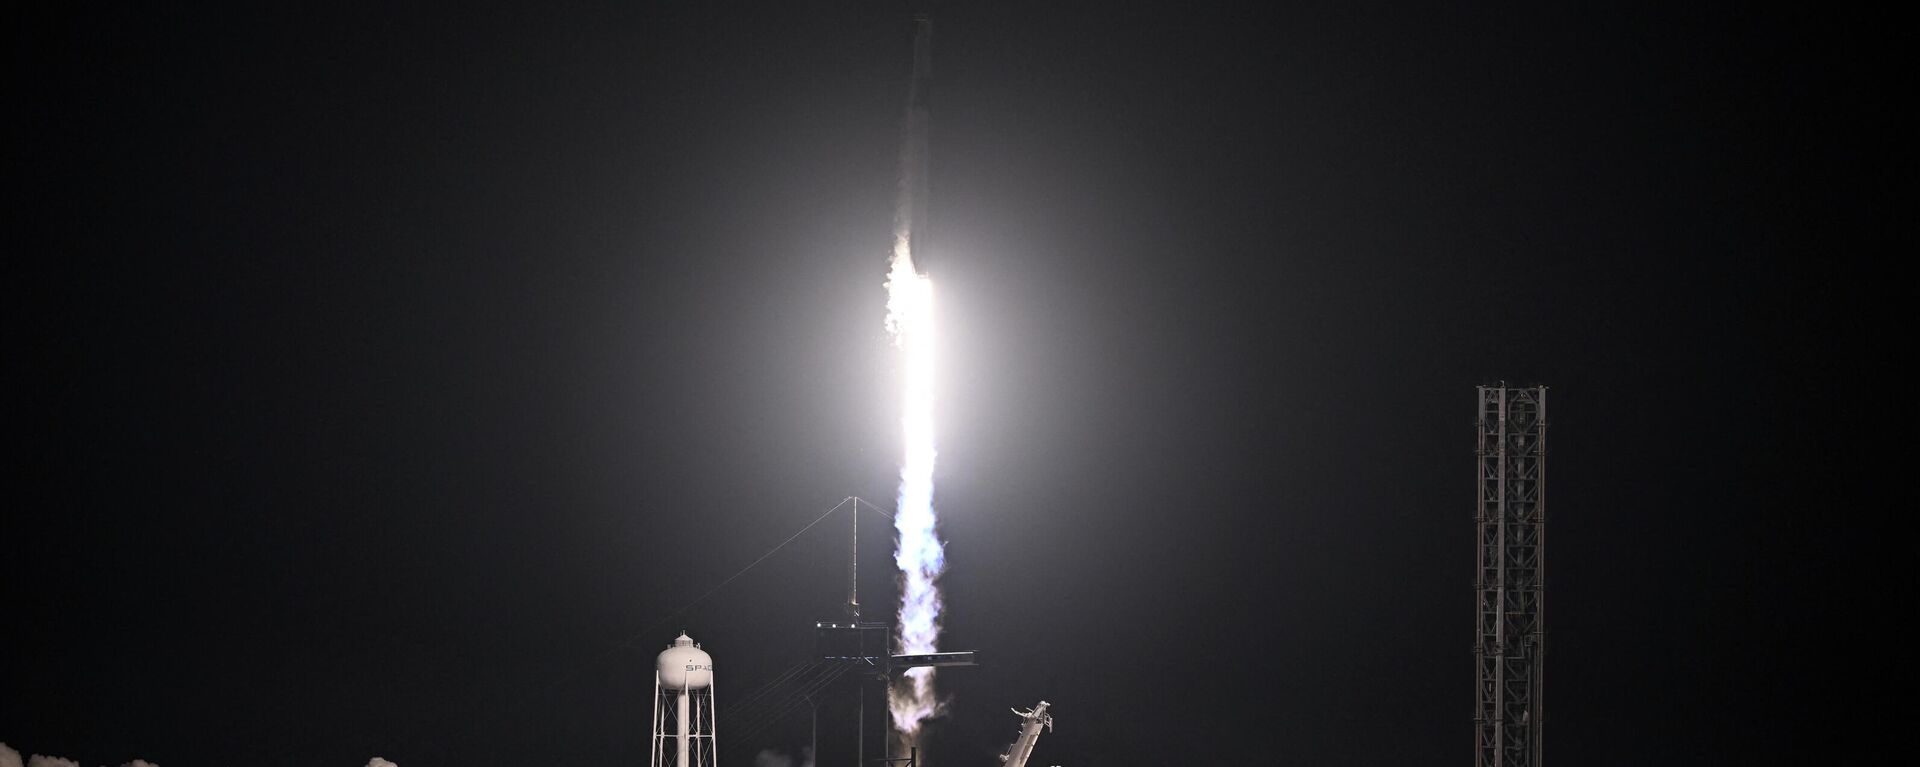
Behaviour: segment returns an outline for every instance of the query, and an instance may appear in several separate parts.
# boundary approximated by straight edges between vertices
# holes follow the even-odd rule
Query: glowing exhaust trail
[[[887,325],[901,354],[903,455],[895,525],[898,539],[894,558],[901,572],[901,603],[898,619],[898,653],[917,654],[937,652],[942,606],[937,580],[944,568],[943,546],[937,536],[933,478],[935,459],[934,407],[935,345],[932,283],[914,264],[916,236],[924,226],[927,173],[927,82],[930,75],[931,21],[925,13],[917,15],[913,74],[904,129],[900,186],[896,210],[893,249],[887,283]],[[888,693],[894,727],[908,744],[916,739],[922,721],[938,712],[931,666],[910,668]]]
[[[943,546],[937,537],[933,493],[933,474],[935,459],[933,403],[934,352],[932,286],[927,277],[916,272],[906,238],[898,238],[888,283],[888,324],[903,358],[902,425],[904,448],[895,525],[898,536],[895,559],[902,575],[901,605],[898,620],[900,654],[936,653],[940,624],[941,600],[936,581],[944,568]],[[890,704],[896,729],[909,738],[917,731],[921,721],[934,713],[933,668],[923,667],[908,670],[903,683],[890,692]]]

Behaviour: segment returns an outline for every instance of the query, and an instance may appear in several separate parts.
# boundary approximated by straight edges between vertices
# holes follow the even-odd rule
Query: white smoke
[[[799,758],[780,750],[770,749],[763,749],[756,754],[754,761],[755,767],[815,767],[811,747],[802,749]]]
[[[897,233],[888,283],[888,325],[903,356],[902,427],[905,447],[895,519],[897,542],[895,557],[902,579],[898,632],[899,652],[910,654],[936,653],[943,605],[936,581],[945,568],[944,546],[937,536],[937,519],[934,507],[935,428],[934,417],[935,339],[932,283],[926,275],[919,273],[913,262],[910,233]],[[895,728],[911,744],[923,720],[937,713],[932,667],[910,668],[901,683],[890,690],[889,701]]]
[[[19,752],[0,741],[0,767],[79,767],[78,761],[35,754],[23,763]],[[157,764],[141,759],[135,759],[124,764],[120,767],[158,767]]]
[[[79,763],[73,760],[36,754],[27,759],[23,766],[19,752],[0,741],[0,767],[80,767]],[[380,757],[373,757],[365,767],[399,767],[396,763]],[[120,767],[159,767],[159,765],[143,759],[137,759],[124,763]],[[813,767],[810,754],[804,767]]]

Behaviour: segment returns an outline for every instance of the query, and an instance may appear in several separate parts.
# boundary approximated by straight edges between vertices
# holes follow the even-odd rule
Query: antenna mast
[[[859,506],[862,501],[857,497],[852,497],[853,506],[851,514],[852,520],[852,527],[850,557],[850,570],[848,610],[853,618],[858,619],[860,615],[860,605],[858,599],[858,563],[859,541]]]

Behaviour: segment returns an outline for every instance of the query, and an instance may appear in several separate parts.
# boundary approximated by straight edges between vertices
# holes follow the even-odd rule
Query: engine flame
[[[934,408],[935,345],[932,281],[917,271],[913,262],[909,235],[897,234],[887,282],[888,298],[887,327],[901,352],[903,373],[902,418],[904,449],[895,521],[897,536],[895,559],[902,576],[901,603],[898,618],[899,652],[907,654],[936,653],[942,606],[937,580],[944,568],[943,543],[937,538],[933,475],[935,461]],[[918,667],[907,670],[905,680],[889,689],[889,704],[895,727],[908,742],[916,736],[922,721],[938,712],[933,686],[933,667]]]

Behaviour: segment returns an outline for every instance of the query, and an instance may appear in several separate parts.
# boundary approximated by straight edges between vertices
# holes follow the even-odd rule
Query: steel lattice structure
[[[1476,728],[1476,767],[1539,767],[1542,763],[1544,618],[1545,472],[1546,387],[1510,388],[1503,385],[1478,387],[1478,555],[1476,581],[1477,631],[1475,654],[1477,675]]]

